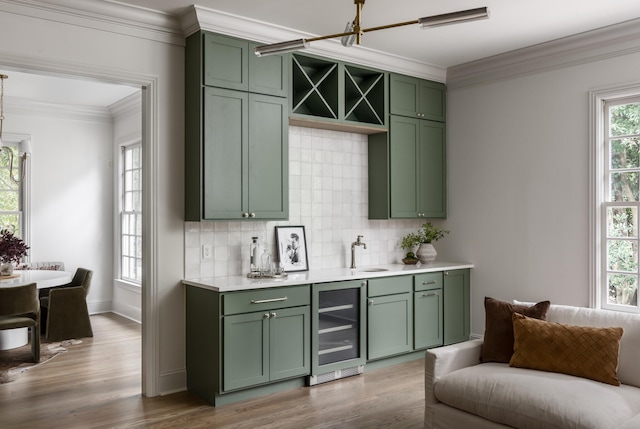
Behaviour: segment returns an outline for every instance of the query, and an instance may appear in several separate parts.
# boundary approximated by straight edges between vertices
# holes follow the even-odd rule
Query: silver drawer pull
[[[433,292],[429,293],[426,293],[422,294],[422,297],[436,296],[437,294]]]
[[[437,282],[434,280],[430,280],[432,281],[425,281],[421,283],[424,285],[436,284]]]
[[[277,302],[285,301],[288,299],[285,295],[285,297],[269,299],[259,300],[251,300],[251,304],[259,304]]]

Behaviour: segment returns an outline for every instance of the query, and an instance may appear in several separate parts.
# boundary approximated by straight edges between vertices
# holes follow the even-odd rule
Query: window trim
[[[25,165],[25,170],[26,168],[24,179],[22,182],[22,231],[23,233],[21,238],[29,246],[31,246],[31,182],[32,176],[31,172],[32,158],[33,154],[30,154],[27,158]],[[3,132],[2,139],[3,145],[10,146],[18,146],[22,140],[31,140],[33,146],[33,140],[30,134]],[[30,252],[24,259],[25,262],[30,262]]]
[[[605,217],[603,204],[607,192],[605,188],[605,181],[606,146],[603,141],[607,125],[605,121],[605,109],[606,103],[620,101],[640,96],[640,82],[612,87],[590,90],[589,95],[589,139],[590,143],[589,160],[589,207],[589,303],[591,307],[596,308],[622,312],[640,313],[638,309],[630,310],[620,306],[611,306],[603,302],[603,255],[605,243],[603,243],[603,224]]]
[[[139,283],[132,279],[127,278],[123,278],[122,271],[122,217],[124,209],[124,155],[125,149],[136,146],[142,148],[142,137],[139,133],[120,142],[117,146],[117,172],[116,177],[117,183],[116,190],[117,212],[115,217],[116,223],[114,227],[117,245],[114,247],[116,266],[116,273],[115,280],[138,288],[142,287],[142,278]]]

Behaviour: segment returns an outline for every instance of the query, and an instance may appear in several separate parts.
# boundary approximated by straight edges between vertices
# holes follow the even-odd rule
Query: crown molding
[[[192,5],[180,18],[183,33],[187,36],[201,30],[208,31],[267,44],[287,40],[314,37],[315,35],[268,23],[220,11]],[[304,52],[347,62],[376,68],[440,82],[445,82],[447,69],[396,55],[389,54],[359,46],[344,48],[338,40],[325,40],[312,43],[311,48],[304,50]]]
[[[51,0],[46,2],[35,0],[0,0],[0,12],[4,12],[73,25],[119,34],[181,46],[185,44],[184,38],[177,17],[156,11],[124,5],[115,1],[77,0]]]
[[[640,18],[540,44],[451,67],[447,71],[447,84],[449,89],[453,89],[486,84],[502,80],[574,66],[640,52]]]
[[[108,108],[51,103],[37,101],[20,98],[5,96],[5,116],[17,115],[34,116],[41,116],[58,119],[88,121],[92,122],[111,123],[114,117]]]
[[[140,114],[142,111],[142,107],[141,96],[140,92],[136,92],[108,106],[108,110],[110,114],[114,117],[122,116],[127,115]]]

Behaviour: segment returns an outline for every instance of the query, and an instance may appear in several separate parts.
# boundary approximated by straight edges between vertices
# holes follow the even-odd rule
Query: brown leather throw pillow
[[[514,334],[514,352],[509,364],[510,366],[561,373],[591,379],[616,386],[621,385],[617,375],[620,340],[623,334],[623,327],[596,327],[574,326],[548,322],[528,318],[519,314],[513,314]]]

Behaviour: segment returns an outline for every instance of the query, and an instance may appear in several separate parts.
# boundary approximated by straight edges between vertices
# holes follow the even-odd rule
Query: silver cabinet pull
[[[249,213],[248,217],[249,216],[251,218],[255,218],[256,216],[256,214],[254,213]]]
[[[251,304],[259,304],[277,302],[285,301],[288,299],[285,295],[285,297],[269,299],[259,300],[251,300]]]
[[[276,312],[272,312],[271,314],[271,318],[276,318],[277,316]]]
[[[262,316],[266,319],[269,319],[271,317],[269,313],[266,313]]]
[[[422,296],[423,297],[436,296],[437,294],[433,292],[429,292],[431,293],[423,293]]]
[[[248,218],[249,216],[249,214],[247,213],[243,213],[242,216],[244,218]]]
[[[433,280],[429,281],[425,281],[421,283],[424,285],[436,284],[437,282]]]
[[[370,305],[374,305],[374,300],[369,300],[368,303]]]
[[[447,272],[446,270],[444,273],[445,276],[448,276],[449,274],[448,270]]]

